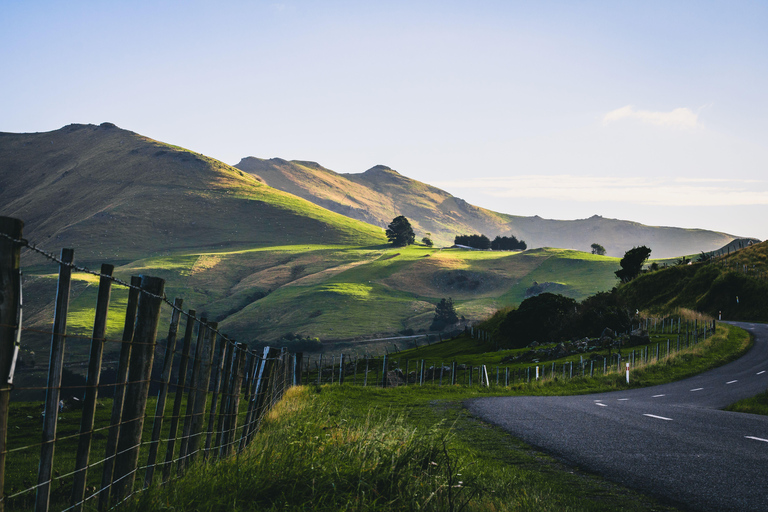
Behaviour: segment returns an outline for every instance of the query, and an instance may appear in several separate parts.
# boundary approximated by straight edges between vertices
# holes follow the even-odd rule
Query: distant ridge
[[[733,235],[706,230],[648,226],[635,222],[606,218],[596,215],[589,218],[567,221],[509,215],[477,207],[436,187],[411,179],[384,165],[377,165],[362,173],[341,174],[325,168],[315,162],[294,161],[248,157],[242,159],[235,167],[258,177],[271,186],[303,198],[332,211],[385,228],[396,215],[405,215],[415,227],[418,240],[429,231],[437,244],[450,245],[457,234],[481,233],[491,237],[512,235],[527,242],[529,248],[544,247],[568,248],[589,252],[594,242],[606,248],[608,255],[620,257],[633,246],[645,245],[652,248],[652,258],[668,258],[717,250],[737,238]]]

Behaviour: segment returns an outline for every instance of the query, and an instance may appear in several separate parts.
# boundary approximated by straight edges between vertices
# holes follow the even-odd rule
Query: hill
[[[117,277],[145,274],[166,278],[166,295],[185,298],[185,306],[217,322],[240,341],[273,341],[288,333],[334,340],[348,340],[429,328],[436,301],[451,296],[466,319],[484,318],[498,308],[519,303],[528,294],[549,288],[579,298],[614,286],[616,259],[554,248],[519,253],[428,249],[424,247],[397,249],[387,246],[381,228],[346,217],[269,186],[249,174],[189,150],[166,144],[106,123],[102,125],[73,125],[45,134],[0,134],[0,214],[25,220],[25,238],[54,254],[64,247],[74,247],[76,262],[96,270],[101,262],[115,263]],[[55,269],[25,252],[25,320],[29,326],[43,327],[51,320],[56,277]],[[97,281],[92,275],[74,274],[69,331],[86,335],[90,333]],[[125,299],[124,289],[112,292],[115,315],[110,322],[111,336],[119,335],[122,325],[117,313]],[[424,204],[429,205],[439,191],[424,185]],[[397,181],[398,174],[380,169],[369,174],[384,174]],[[359,197],[373,186],[359,185]],[[50,340],[40,339],[40,349]]]
[[[25,220],[25,235],[47,249],[55,251],[62,247],[75,247],[78,260],[130,260],[177,251],[308,243],[369,245],[386,242],[381,229],[334,213],[264,184],[250,175],[211,158],[104,123],[100,125],[71,125],[49,133],[20,134],[0,133],[0,214]]]
[[[383,227],[398,215],[405,215],[412,223],[419,239],[427,232],[432,232],[434,241],[443,245],[451,245],[456,234],[483,233],[490,237],[512,235],[527,242],[529,248],[559,247],[589,252],[592,242],[605,246],[608,255],[619,257],[634,246],[645,245],[653,249],[653,258],[668,258],[717,250],[736,238],[728,234],[698,229],[647,226],[639,223],[596,216],[585,219],[567,221],[509,215],[474,206],[461,199],[430,185],[408,178],[385,166],[378,165],[360,174],[339,174],[314,162],[248,157],[241,160],[235,167],[258,177],[271,186],[298,196],[336,212]]]
[[[662,314],[671,312],[678,308],[687,308],[706,313],[716,318],[722,313],[722,320],[768,321],[768,246],[768,242],[762,242],[713,258],[707,262],[700,262],[687,265],[678,265],[652,272],[647,272],[619,288],[619,292],[631,307]]]

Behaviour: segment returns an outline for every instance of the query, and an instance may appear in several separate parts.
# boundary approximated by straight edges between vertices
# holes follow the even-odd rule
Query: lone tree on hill
[[[615,271],[615,275],[623,282],[627,282],[630,281],[639,275],[645,262],[649,257],[651,253],[651,249],[645,246],[639,246],[627,251],[624,256],[620,261],[621,270]]]
[[[430,247],[434,246],[433,245],[432,234],[428,231],[422,239],[422,242],[425,246]]]
[[[606,249],[601,245],[597,243],[593,243],[591,246],[592,252],[592,254],[601,255],[605,255],[606,251]]]
[[[401,215],[393,219],[393,220],[388,226],[386,233],[388,240],[396,247],[403,247],[414,243],[415,239],[415,235],[410,223],[407,218]]]
[[[455,324],[459,320],[451,298],[446,299],[444,298],[436,305],[434,318],[430,330],[442,330],[445,326]]]

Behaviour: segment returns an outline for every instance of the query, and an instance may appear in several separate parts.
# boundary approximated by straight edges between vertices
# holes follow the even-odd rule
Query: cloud
[[[478,189],[489,196],[504,198],[519,198],[558,201],[593,202],[620,202],[630,204],[656,206],[725,206],[768,205],[768,181],[748,180],[635,177],[609,177],[558,175],[524,175],[511,177],[491,178],[480,178],[464,181],[447,181],[435,183],[439,187],[458,192],[463,189]]]
[[[659,126],[664,126],[687,129],[698,127],[698,115],[687,108],[677,108],[667,112],[658,112],[643,110],[636,110],[633,106],[629,105],[607,113],[603,117],[603,123],[604,125],[625,119],[634,119],[642,122]]]

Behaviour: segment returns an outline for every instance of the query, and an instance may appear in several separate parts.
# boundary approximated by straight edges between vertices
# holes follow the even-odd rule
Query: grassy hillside
[[[592,243],[599,243],[605,247],[608,255],[619,257],[634,246],[645,245],[652,248],[654,258],[667,258],[719,249],[735,238],[731,235],[698,229],[646,226],[638,223],[595,216],[587,219],[568,221],[542,219],[538,216],[526,217],[503,214],[474,206],[440,189],[404,176],[385,166],[378,165],[360,174],[339,174],[312,162],[247,157],[241,160],[235,167],[261,178],[269,185],[291,193],[329,209],[379,226],[384,227],[397,215],[404,215],[412,221],[419,240],[426,232],[431,232],[436,242],[442,245],[451,245],[456,234],[483,233],[490,237],[513,235],[526,241],[529,248],[558,247],[589,251]]]
[[[708,263],[696,263],[689,265],[682,265],[644,274],[619,289],[624,298],[639,309],[661,312],[669,311],[679,307],[694,309],[716,317],[722,312],[722,319],[737,320],[768,321],[768,242],[762,242],[734,252],[727,256],[714,258]]]
[[[106,123],[100,126],[72,125],[53,132],[30,134],[0,134],[0,214],[24,219],[26,237],[53,251],[63,247],[74,247],[77,260],[133,260],[151,255],[175,253],[181,251],[309,243],[370,245],[385,242],[381,229],[334,213],[291,195],[265,185],[249,174],[194,152],[152,140]]]

